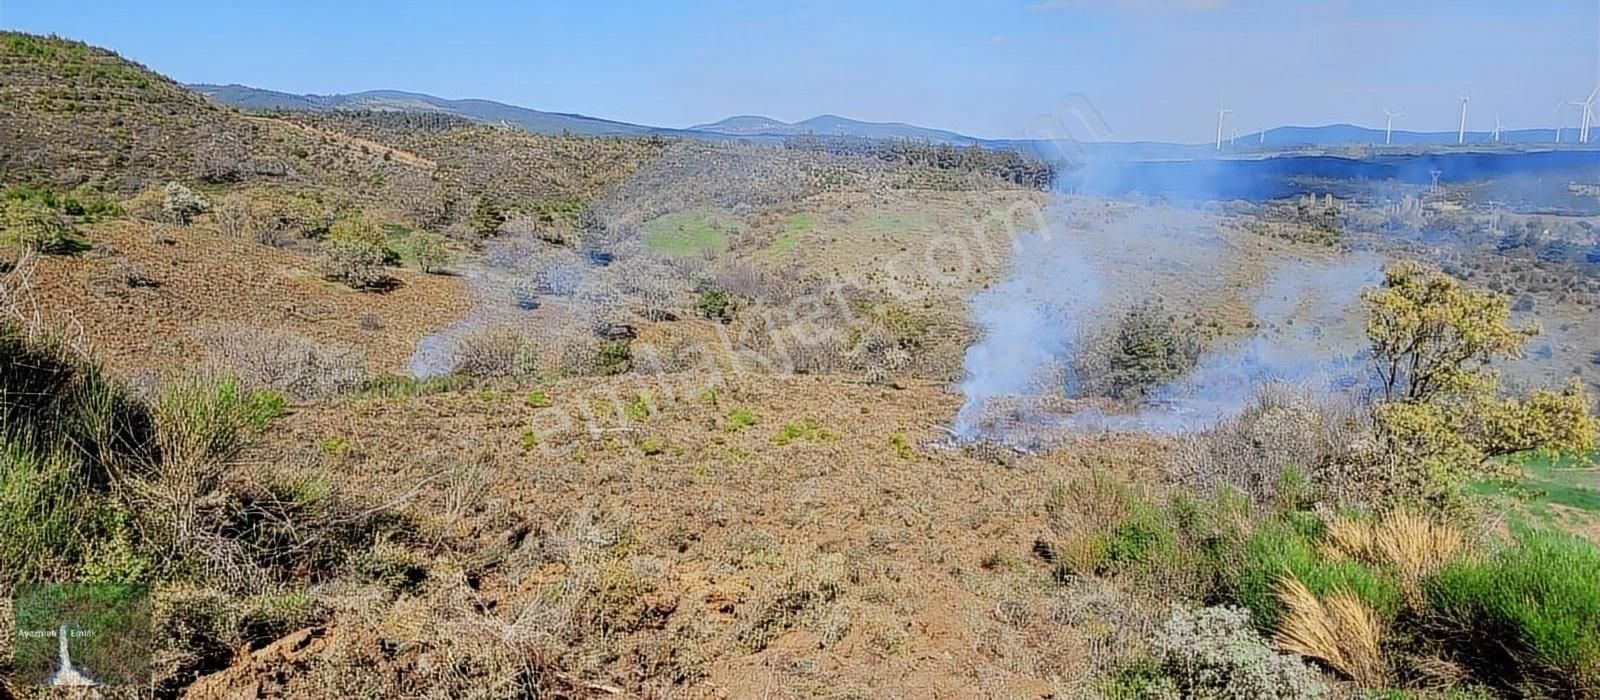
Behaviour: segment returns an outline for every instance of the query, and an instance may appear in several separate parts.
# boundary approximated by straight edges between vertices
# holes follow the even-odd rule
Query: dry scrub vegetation
[[[973,339],[966,298],[1006,272],[1007,240],[1042,202],[1040,164],[1008,154],[868,143],[728,144],[539,136],[432,115],[377,113],[239,115],[111,55],[73,42],[0,33],[7,135],[0,296],[0,596],[41,580],[151,583],[156,650],[149,693],[161,697],[773,697],[1338,698],[1600,697],[1600,548],[1542,522],[1508,518],[1474,486],[1515,469],[1508,456],[1592,454],[1597,436],[1583,385],[1521,391],[1493,372],[1535,337],[1513,322],[1512,301],[1418,264],[1395,265],[1362,299],[1377,392],[1336,396],[1293,385],[1263,385],[1241,413],[1192,434],[1060,433],[1031,447],[951,439],[963,353]],[[1280,256],[1337,256],[1336,246],[1291,235],[1232,237],[1193,213],[1074,199],[1064,224],[1102,242],[1133,227],[1189,246],[1161,265],[1128,246],[1088,246],[1126,275],[1086,353],[1059,368],[1091,378],[1080,402],[1058,385],[1036,401],[1059,411],[1135,409],[1195,367],[1202,349],[1255,328],[1247,296]],[[172,136],[172,153],[141,153],[135,124]],[[0,615],[0,678],[8,678],[14,632]],[[1227,275],[1193,281],[1191,267],[1228,259]],[[1312,209],[1284,226],[1332,223]],[[0,696],[38,695],[6,679]]]

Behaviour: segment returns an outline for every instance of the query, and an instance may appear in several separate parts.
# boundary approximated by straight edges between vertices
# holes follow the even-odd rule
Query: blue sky
[[[537,108],[667,126],[686,126],[735,114],[759,113],[791,121],[827,112],[868,120],[905,121],[990,137],[1022,136],[1033,119],[1070,94],[1083,94],[1098,108],[1115,139],[1208,140],[1215,134],[1217,99],[1224,99],[1241,134],[1269,125],[1347,122],[1381,126],[1383,106],[1406,112],[1396,128],[1454,129],[1461,94],[1472,96],[1472,128],[1490,129],[1498,112],[1507,127],[1551,126],[1558,102],[1585,97],[1600,78],[1600,0],[1303,0],[993,0],[894,2],[827,0],[661,3],[358,0],[311,2],[0,0],[0,28],[56,33],[106,46],[184,82],[241,83],[293,92],[333,93],[392,87],[451,97],[481,97]],[[1578,109],[1559,111],[1561,122],[1576,125]]]

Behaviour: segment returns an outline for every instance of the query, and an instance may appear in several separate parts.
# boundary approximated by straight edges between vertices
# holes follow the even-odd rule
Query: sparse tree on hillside
[[[442,272],[453,260],[446,240],[442,235],[424,231],[420,231],[413,234],[409,242],[410,250],[420,269],[426,273],[435,273]]]
[[[1376,374],[1385,398],[1376,406],[1377,421],[1404,464],[1419,468],[1413,476],[1426,495],[1439,495],[1439,488],[1452,488],[1461,481],[1449,475],[1477,469],[1492,457],[1534,450],[1589,450],[1595,447],[1597,424],[1590,412],[1592,403],[1582,383],[1576,379],[1561,390],[1540,389],[1525,398],[1501,397],[1498,375],[1487,366],[1493,360],[1515,358],[1538,329],[1512,327],[1508,300],[1504,296],[1467,289],[1451,277],[1411,262],[1389,268],[1383,287],[1363,295],[1371,314],[1367,328]]]

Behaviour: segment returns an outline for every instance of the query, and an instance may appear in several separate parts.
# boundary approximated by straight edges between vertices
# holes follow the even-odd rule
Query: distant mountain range
[[[339,95],[301,95],[237,85],[194,84],[189,87],[223,104],[254,110],[298,110],[319,111],[352,110],[442,112],[485,123],[509,123],[538,133],[557,134],[564,132],[582,135],[685,135],[686,131],[632,124],[575,114],[542,111],[486,100],[473,99],[453,100],[424,94],[390,90],[379,90]]]
[[[827,136],[846,136],[885,139],[908,139],[959,145],[976,145],[988,142],[954,132],[894,122],[866,122],[833,115],[823,115],[790,124],[765,116],[732,116],[717,122],[689,127],[690,131],[745,137],[778,137],[812,135]]]
[[[197,84],[188,86],[220,103],[250,110],[357,110],[442,112],[485,123],[505,123],[546,134],[570,133],[582,135],[667,136],[714,139],[775,139],[802,135],[843,136],[882,139],[909,139],[965,146],[970,145],[1027,150],[1049,158],[1061,155],[1049,143],[1024,139],[980,139],[951,131],[893,122],[867,122],[834,115],[823,115],[792,123],[757,115],[743,115],[681,129],[635,124],[575,114],[542,111],[481,99],[452,100],[413,92],[380,90],[338,95],[301,95],[238,85]],[[1311,127],[1285,126],[1238,136],[1225,146],[1222,156],[1246,156],[1291,150],[1355,147],[1384,144],[1385,130],[1344,124]],[[1118,160],[1188,159],[1218,156],[1215,144],[1180,144],[1157,142],[1083,143],[1075,155]],[[1457,144],[1456,131],[1417,132],[1395,130],[1392,143],[1396,147],[1447,146]],[[1555,143],[1556,131],[1548,129],[1503,130],[1500,143],[1523,146]],[[1485,146],[1495,143],[1490,132],[1467,132],[1467,143]],[[1577,128],[1563,129],[1562,142],[1570,144],[1577,141]]]

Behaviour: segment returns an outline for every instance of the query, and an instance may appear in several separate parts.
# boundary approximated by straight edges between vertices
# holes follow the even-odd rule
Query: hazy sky
[[[822,0],[657,3],[353,0],[255,2],[0,0],[0,27],[74,37],[111,48],[183,82],[241,83],[291,92],[332,93],[391,87],[451,97],[481,97],[532,107],[666,126],[686,126],[735,114],[763,114],[790,121],[828,112],[868,120],[905,121],[990,137],[1023,136],[1030,121],[1068,95],[1082,93],[1098,108],[1116,139],[1209,140],[1215,133],[1217,99],[1225,100],[1240,134],[1268,125],[1349,122],[1381,126],[1383,106],[1406,112],[1396,128],[1454,129],[1462,94],[1472,97],[1470,127],[1487,130],[1498,111],[1507,128],[1577,123],[1579,112],[1556,104],[1588,95],[1600,78],[1600,0],[992,0],[897,2]]]

